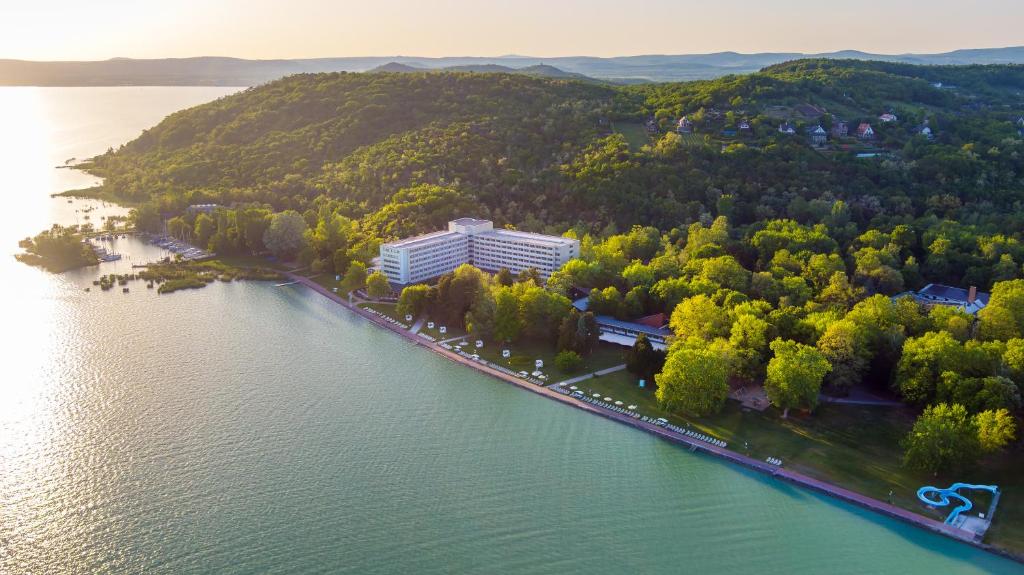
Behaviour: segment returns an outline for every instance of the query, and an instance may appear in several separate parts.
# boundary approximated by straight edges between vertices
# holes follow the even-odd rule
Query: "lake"
[[[239,282],[161,296],[134,282],[131,293],[84,291],[99,274],[121,271],[161,255],[160,250],[126,238],[115,245],[125,260],[56,276],[19,264],[9,255],[0,259],[4,378],[0,386],[0,573],[761,573],[1021,573],[1020,565],[947,539],[680,448],[634,429],[552,402],[449,362],[366,322],[302,287]],[[53,166],[124,143],[172,111],[232,92],[222,88],[0,88],[0,140],[6,208],[0,212],[0,240],[7,255],[16,252],[16,241],[55,222],[74,223],[124,211],[98,202],[52,200],[48,194],[93,183],[90,177]]]

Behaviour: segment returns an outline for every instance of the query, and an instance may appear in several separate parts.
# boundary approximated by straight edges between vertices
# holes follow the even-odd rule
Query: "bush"
[[[579,370],[582,365],[583,361],[582,357],[574,351],[566,350],[557,354],[555,360],[555,365],[562,371],[566,373],[571,373]]]

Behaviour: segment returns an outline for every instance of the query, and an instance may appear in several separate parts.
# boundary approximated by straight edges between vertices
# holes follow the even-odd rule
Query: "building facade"
[[[404,285],[426,281],[452,271],[460,265],[468,263],[484,270],[495,272],[505,267],[514,274],[534,267],[545,279],[570,259],[579,257],[579,241],[568,238],[493,228],[492,221],[469,218],[460,218],[449,223],[448,230],[382,244],[380,248],[381,270],[392,283]]]

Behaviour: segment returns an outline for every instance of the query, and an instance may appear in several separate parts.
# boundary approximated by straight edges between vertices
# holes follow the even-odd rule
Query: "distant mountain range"
[[[443,71],[488,73],[499,73],[522,74],[532,76],[555,78],[571,78],[587,80],[596,80],[583,74],[568,72],[546,64],[539,64],[517,68],[496,64],[459,65],[440,68],[429,68],[394,62],[390,62],[367,71],[371,72],[405,73]]]
[[[801,58],[861,59],[918,64],[1024,64],[1024,46],[988,49],[967,49],[937,54],[882,55],[850,50],[820,54],[782,53],[741,54],[736,52],[684,55],[650,55],[601,58],[588,56],[543,58],[516,55],[493,57],[351,57],[285,60],[250,60],[221,57],[207,57],[149,60],[118,58],[102,61],[41,62],[18,60],[0,60],[0,85],[79,86],[140,85],[197,85],[252,86],[291,74],[345,71],[410,71],[442,69],[487,72],[515,72],[548,76],[583,77],[619,82],[675,81],[713,78],[728,74],[753,72],[769,65]]]

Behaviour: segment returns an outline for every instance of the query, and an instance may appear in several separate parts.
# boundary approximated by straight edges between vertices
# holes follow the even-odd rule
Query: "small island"
[[[56,273],[98,264],[100,259],[85,239],[83,234],[78,226],[70,226],[66,227],[55,224],[48,230],[42,232],[31,238],[26,238],[18,243],[25,252],[15,255],[16,259],[29,265],[42,267],[48,271]]]

